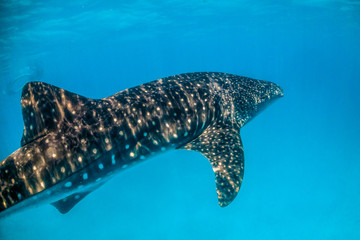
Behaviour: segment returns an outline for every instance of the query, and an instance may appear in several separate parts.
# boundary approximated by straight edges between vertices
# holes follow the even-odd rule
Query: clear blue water
[[[31,80],[41,80],[91,98],[102,98],[127,88],[170,75],[196,71],[221,71],[275,82],[283,87],[286,96],[272,105],[241,130],[245,153],[245,176],[239,195],[230,206],[222,209],[218,206],[212,169],[207,160],[198,153],[180,150],[163,154],[119,174],[99,189],[88,196],[66,215],[61,215],[50,205],[38,206],[0,220],[0,239],[10,240],[35,239],[164,239],[360,239],[360,62],[360,0],[328,0],[258,1],[242,0],[236,1],[194,0],[144,1],[45,1],[20,0],[16,1],[1,1],[0,22],[0,158],[4,159],[20,146],[23,125],[21,113],[19,89],[24,82]]]

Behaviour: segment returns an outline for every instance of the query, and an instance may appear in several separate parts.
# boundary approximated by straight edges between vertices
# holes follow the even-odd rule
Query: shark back
[[[76,114],[81,112],[84,106],[93,100],[65,90],[43,82],[29,82],[23,87],[21,101],[24,126],[23,136],[21,142],[21,147],[57,129],[65,122],[71,122]]]

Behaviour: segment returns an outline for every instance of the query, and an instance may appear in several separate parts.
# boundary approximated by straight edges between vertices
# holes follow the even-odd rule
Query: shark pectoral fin
[[[235,198],[240,188],[243,179],[244,169],[244,159],[243,148],[238,127],[234,127],[231,123],[227,124],[223,123],[215,123],[214,125],[210,126],[197,138],[182,147],[184,149],[198,151],[208,159],[212,165],[215,176],[216,185],[219,204],[222,207],[229,205]]]
[[[57,129],[58,125],[65,120],[71,122],[73,117],[89,99],[81,96],[42,82],[29,82],[23,87],[21,101],[24,126],[24,130],[21,145],[23,146],[45,135],[52,130]]]
[[[60,213],[64,214],[68,212],[80,201],[92,191],[87,191],[85,192],[75,193],[67,197],[55,202],[51,203],[51,205],[52,205],[57,208],[57,209]]]

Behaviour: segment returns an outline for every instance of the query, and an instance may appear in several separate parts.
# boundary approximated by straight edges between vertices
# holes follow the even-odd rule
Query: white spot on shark
[[[101,162],[98,166],[100,170],[103,170],[104,166]]]
[[[83,174],[83,179],[86,180],[88,179],[88,174],[86,173]]]

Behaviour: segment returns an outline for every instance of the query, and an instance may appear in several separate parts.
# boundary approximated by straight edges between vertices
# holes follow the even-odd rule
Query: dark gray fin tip
[[[90,193],[91,193],[91,191],[87,191],[85,192],[75,193],[67,197],[55,202],[51,203],[60,213],[65,214],[68,212],[79,202],[86,196]]]
[[[24,126],[24,130],[21,145],[23,146],[45,135],[49,132],[57,128],[60,123],[66,119],[71,122],[72,116],[76,114],[88,99],[79,95],[72,93],[43,82],[29,82],[23,87],[21,101]]]
[[[203,154],[211,163],[215,174],[215,179],[219,204],[222,207],[229,205],[236,197],[242,183],[244,172],[244,157],[243,148],[240,136],[239,129],[234,127],[231,123],[227,124],[223,123],[215,123],[207,128],[200,136],[183,147],[183,149],[197,151]]]

